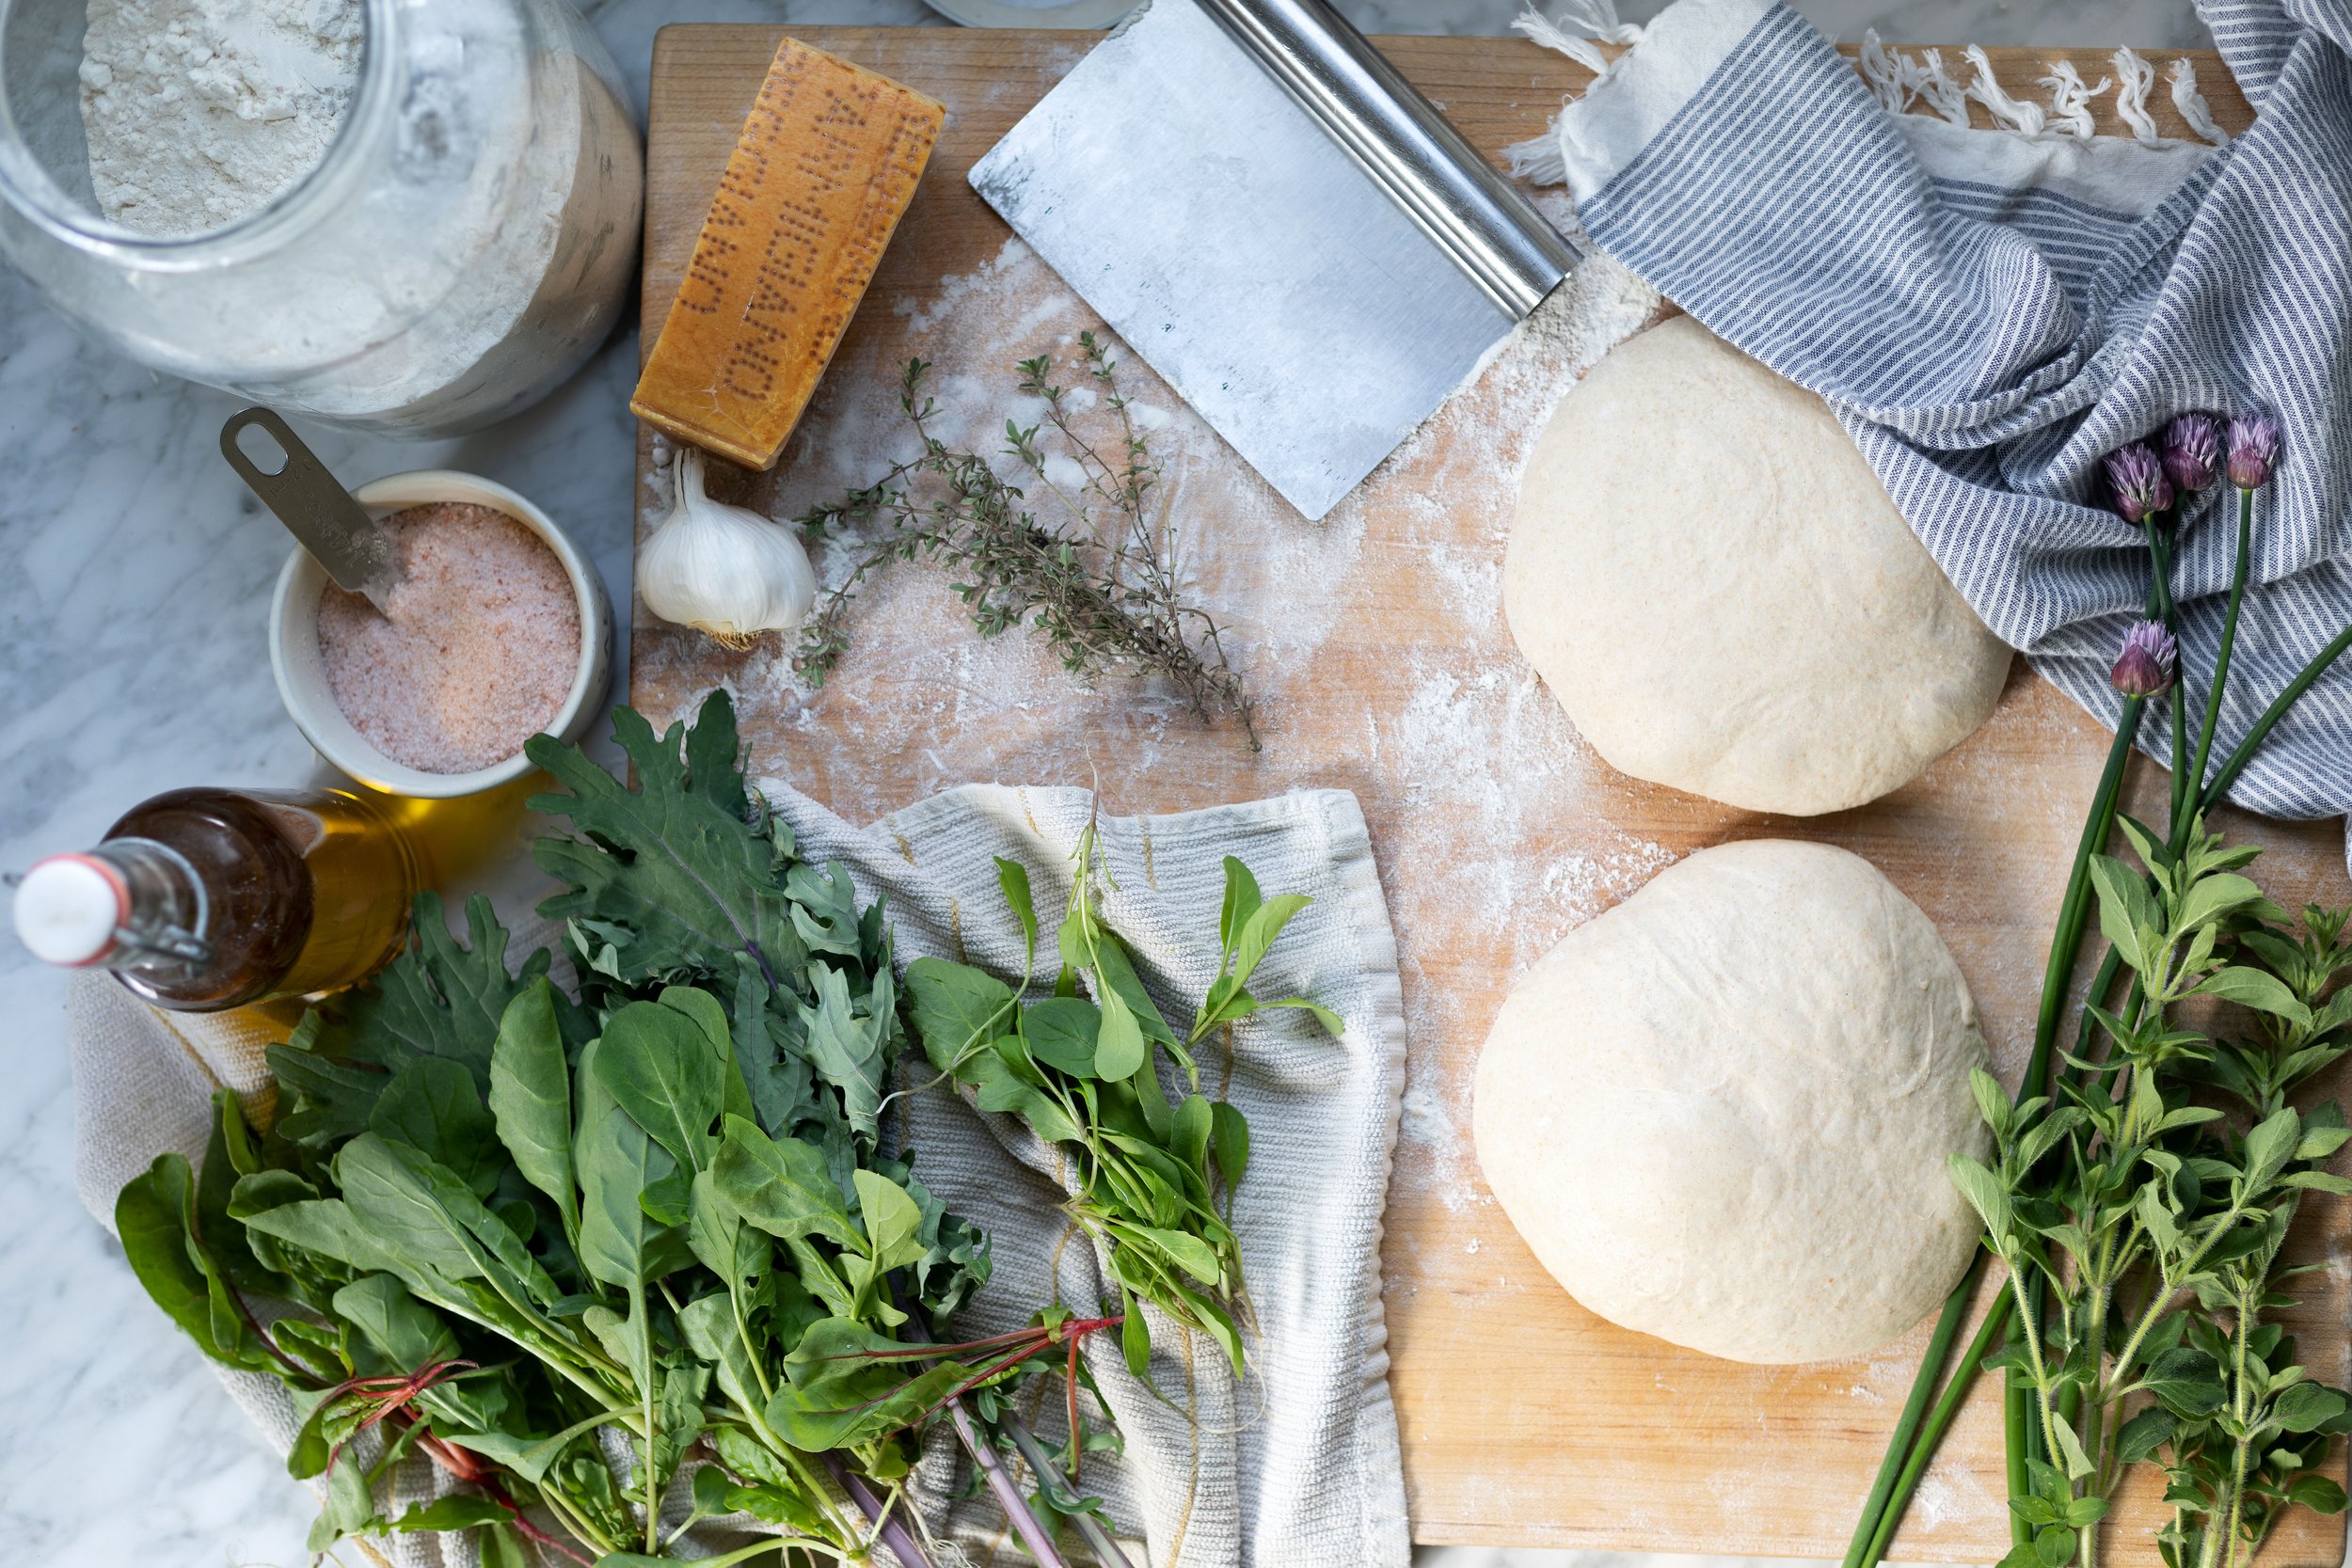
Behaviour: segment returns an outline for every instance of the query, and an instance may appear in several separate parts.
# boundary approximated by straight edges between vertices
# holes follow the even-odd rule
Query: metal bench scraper
[[[972,168],[971,184],[1058,274],[1301,514],[1319,519],[1380,463],[1575,266],[1578,253],[1326,0],[1156,0],[1096,47]]]

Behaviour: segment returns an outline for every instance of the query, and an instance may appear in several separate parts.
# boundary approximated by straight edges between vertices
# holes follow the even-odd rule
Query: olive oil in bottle
[[[387,813],[358,794],[329,788],[280,791],[191,788],[158,795],[124,815],[93,850],[48,857],[25,873],[14,900],[18,932],[34,955],[56,964],[108,967],[132,992],[166,1009],[207,1011],[338,990],[373,974],[398,953],[422,874],[417,847]]]

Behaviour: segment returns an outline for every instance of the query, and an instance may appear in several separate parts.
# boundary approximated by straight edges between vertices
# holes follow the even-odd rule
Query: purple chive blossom
[[[2149,698],[2166,692],[2174,683],[2177,656],[2175,640],[2159,622],[2143,620],[2134,625],[2126,636],[2121,656],[2113,666],[2110,678],[2114,687],[2128,697]]]
[[[2134,442],[2107,454],[2103,460],[2114,508],[2126,521],[2137,524],[2169,507],[2173,499],[2171,484],[2154,451],[2143,442]]]
[[[2269,481],[2277,458],[2280,437],[2276,421],[2265,415],[2233,419],[2229,431],[2228,474],[2233,484],[2245,491],[2260,488]]]
[[[2215,418],[2199,412],[2176,416],[2165,430],[2162,461],[2166,474],[2177,492],[2193,495],[2214,484],[2221,470],[2220,432]]]

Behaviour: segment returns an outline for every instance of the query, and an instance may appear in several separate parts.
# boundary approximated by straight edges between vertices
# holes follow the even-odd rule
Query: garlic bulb
[[[798,627],[814,605],[816,582],[809,558],[794,533],[749,510],[710,501],[705,489],[705,453],[695,447],[680,447],[674,465],[675,500],[672,512],[641,546],[636,560],[636,588],[644,606],[661,619],[699,629],[730,647],[746,648],[764,631]]]

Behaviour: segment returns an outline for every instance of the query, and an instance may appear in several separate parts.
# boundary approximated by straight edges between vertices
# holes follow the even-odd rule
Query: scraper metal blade
[[[971,184],[1232,448],[1308,518],[1320,518],[1385,458],[1576,263],[1568,244],[1322,0],[1158,0],[1093,50],[971,170]]]

